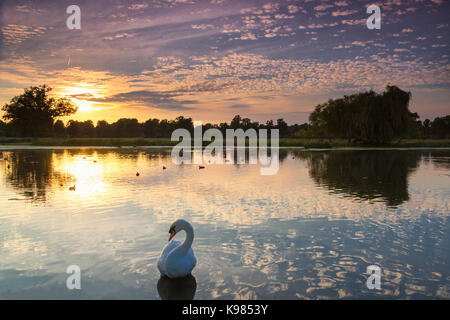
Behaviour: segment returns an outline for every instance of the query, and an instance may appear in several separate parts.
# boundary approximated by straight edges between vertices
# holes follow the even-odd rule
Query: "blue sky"
[[[118,1],[41,1],[1,1],[0,101],[2,105],[28,86],[46,83],[54,88],[54,94],[70,96],[81,108],[74,118],[113,121],[121,117],[136,117],[141,121],[152,117],[171,118],[182,115],[203,121],[229,121],[235,113],[260,121],[282,117],[290,123],[305,122],[315,105],[344,95],[370,89],[381,91],[389,82],[412,92],[411,110],[420,114],[423,119],[448,114],[450,109],[449,71],[449,31],[450,1],[433,0],[349,1],[251,1],[219,0],[197,1],[192,0]],[[81,30],[69,30],[66,26],[66,8],[73,3],[81,8]],[[381,8],[381,30],[368,30],[366,7],[373,3]]]

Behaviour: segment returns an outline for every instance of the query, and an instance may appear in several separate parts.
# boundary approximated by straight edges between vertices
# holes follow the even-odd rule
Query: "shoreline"
[[[136,147],[130,146],[121,147],[107,146],[44,146],[22,145],[0,145],[0,151],[25,150],[65,150],[88,149],[102,149],[106,150],[111,149],[117,150],[124,149],[124,150],[137,149],[143,150],[150,149],[170,149],[174,146],[140,146]],[[394,151],[435,150],[450,150],[450,147],[342,147],[320,148],[310,148],[290,146],[291,147],[279,147],[279,149],[284,150],[313,151]]]
[[[66,139],[62,138],[39,138],[35,139],[29,138],[0,138],[0,149],[12,149],[49,148],[55,147],[62,148],[154,148],[170,148],[178,144],[178,141],[173,141],[169,138],[70,138]],[[368,149],[373,150],[380,149],[384,150],[389,149],[411,149],[450,148],[450,139],[406,139],[387,144],[377,145],[369,145],[350,143],[343,139],[325,139],[313,138],[309,139],[291,138],[279,138],[279,148],[320,149]],[[203,147],[209,145],[211,141],[203,141]],[[270,147],[270,141],[266,147]]]

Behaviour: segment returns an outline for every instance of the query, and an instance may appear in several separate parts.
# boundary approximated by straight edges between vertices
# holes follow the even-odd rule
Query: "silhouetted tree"
[[[281,119],[277,119],[277,123],[276,127],[279,131],[280,138],[281,137],[287,137],[288,135],[288,124],[283,120],[285,119],[279,118]]]
[[[317,106],[310,116],[310,122],[316,135],[362,140],[367,142],[376,143],[381,143],[386,142],[394,138],[401,138],[407,136],[416,125],[417,114],[411,113],[408,108],[411,97],[411,93],[402,90],[395,86],[387,86],[385,92],[378,94],[372,91],[346,96],[343,98],[335,100],[331,99],[326,103]]]
[[[226,136],[226,129],[267,129],[269,139],[271,129],[278,129],[281,137],[296,137],[300,138],[329,137],[345,138],[349,140],[363,141],[371,143],[383,143],[396,138],[446,138],[450,137],[449,121],[450,115],[435,118],[433,122],[428,119],[421,122],[417,113],[410,112],[408,108],[411,94],[402,90],[395,86],[387,86],[385,92],[378,94],[372,91],[355,94],[337,99],[331,99],[325,103],[317,105],[309,117],[310,123],[289,125],[281,118],[276,121],[268,120],[265,124],[235,115],[229,125],[226,121],[219,124],[206,123],[202,125],[204,130],[211,128],[217,128]],[[65,128],[61,120],[54,122],[55,118],[73,113],[78,109],[68,100],[64,98],[56,100],[47,96],[51,88],[44,86],[25,89],[25,93],[12,99],[10,103],[2,108],[6,112],[3,117],[10,122],[0,121],[0,136],[27,136],[36,137],[52,135],[56,137],[139,137],[170,138],[173,131],[179,128],[185,128],[193,134],[194,127],[192,118],[178,117],[173,120],[151,118],[141,124],[137,119],[123,118],[111,124],[104,120],[98,121],[96,127],[91,120],[83,121],[69,120]]]
[[[226,136],[226,129],[230,128],[229,127],[229,125],[225,122],[223,122],[219,124],[218,127],[218,128],[221,132],[223,136]]]
[[[84,137],[82,138],[91,137],[95,137],[95,128],[92,121],[88,120],[83,122],[74,120],[69,120],[69,121],[66,128],[66,132],[69,137]]]
[[[139,137],[143,136],[143,128],[136,118],[131,119],[125,118],[121,118],[123,119],[120,119],[116,122],[112,124],[114,132],[115,137]]]
[[[161,120],[159,124],[160,132],[160,137],[167,138],[165,137],[170,137],[171,133],[170,128],[170,124],[168,120],[164,119],[162,120]]]
[[[1,120],[0,121],[0,136],[6,136],[7,132],[7,127],[6,123]]]
[[[300,138],[311,138],[313,137],[313,133],[312,126],[307,123],[305,123],[301,125],[294,125],[294,128],[292,128],[292,132],[291,136],[297,137]]]
[[[448,115],[444,117],[436,117],[433,121],[431,125],[431,133],[433,137],[438,138],[449,138],[450,136],[450,115]]]
[[[95,129],[97,137],[105,138],[106,137],[112,137],[113,135],[113,129],[111,125],[106,121],[105,120],[101,120],[97,122],[97,125]]]
[[[230,128],[232,129],[236,129],[241,127],[241,120],[242,120],[240,116],[239,115],[235,115],[230,124]]]
[[[147,137],[151,137],[158,138],[160,137],[159,120],[160,119],[149,119],[143,124],[144,136]]]
[[[423,136],[425,137],[429,137],[431,133],[431,121],[429,119],[425,119],[423,122],[422,127]]]
[[[275,129],[274,128],[273,120],[270,120],[266,121],[266,123],[265,128],[269,130],[271,129]]]
[[[54,123],[53,128],[53,133],[55,137],[65,137],[65,126],[63,122],[64,121],[58,120]]]
[[[193,123],[192,118],[185,118],[182,116],[180,116],[176,118],[173,124],[173,130],[180,128],[183,128],[188,130],[192,135],[194,127]]]
[[[2,118],[10,121],[12,127],[16,135],[21,136],[37,137],[42,136],[52,136],[54,118],[71,115],[77,111],[77,107],[69,100],[65,98],[61,98],[57,99],[49,97],[49,93],[52,89],[44,84],[42,86],[26,88],[23,94],[12,98],[9,104],[5,104],[2,108],[5,113]]]

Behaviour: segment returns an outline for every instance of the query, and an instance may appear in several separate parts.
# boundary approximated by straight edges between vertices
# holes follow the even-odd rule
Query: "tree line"
[[[55,137],[121,137],[119,138],[129,137],[170,138],[173,131],[179,128],[185,128],[193,134],[194,130],[194,126],[192,118],[187,118],[180,116],[173,120],[161,119],[153,118],[141,123],[137,119],[123,118],[111,124],[104,120],[98,121],[96,125],[90,120],[82,121],[69,120],[65,127],[61,120],[56,121],[53,130]],[[279,129],[281,137],[289,137],[302,128],[301,124],[290,126],[282,119],[278,119],[276,123],[272,121],[268,121],[264,124],[236,115],[230,123],[224,122],[217,124],[207,123],[202,125],[202,131],[212,128],[219,129],[225,137],[226,129],[236,129],[241,128],[245,130],[252,128],[257,130],[260,129]]]
[[[436,118],[432,121],[427,119],[423,122],[419,120],[419,115],[410,111],[409,106],[411,99],[411,93],[402,90],[396,86],[388,85],[383,93],[379,94],[373,91],[359,93],[337,99],[331,99],[326,103],[317,105],[309,117],[310,123],[309,131],[297,132],[297,136],[312,136],[342,138],[352,141],[360,141],[373,144],[389,142],[394,139],[409,138],[450,138],[450,115]]]
[[[98,121],[95,126],[92,120],[81,121],[73,120],[69,120],[66,125],[61,119],[55,121],[51,130],[45,130],[51,135],[23,135],[20,130],[15,130],[14,126],[0,120],[0,136],[17,137],[37,137],[78,138],[86,138],[90,137],[109,138],[144,137],[151,138],[170,138],[172,133],[175,129],[182,128],[189,130],[193,135],[194,129],[193,119],[180,116],[173,120],[151,118],[143,123],[134,118],[122,118],[112,123],[102,120]],[[241,128],[245,130],[252,128],[257,130],[260,129],[279,129],[280,137],[293,137],[296,131],[307,127],[307,124],[299,125],[297,124],[289,126],[283,119],[278,119],[276,123],[271,120],[264,124],[236,115],[230,123],[224,122],[217,124],[206,123],[201,126],[203,131],[212,128],[218,128],[225,137],[226,129],[236,129]]]
[[[209,123],[203,124],[203,130],[214,128],[218,129],[225,135],[226,129],[278,129],[281,137],[314,138],[344,138],[350,141],[359,141],[371,143],[382,143],[398,138],[450,138],[450,115],[436,118],[432,121],[428,119],[422,122],[418,120],[418,114],[409,111],[409,103],[411,99],[411,93],[402,90],[395,86],[387,86],[386,91],[380,94],[372,91],[355,94],[317,105],[309,118],[309,123],[288,125],[284,119],[270,120],[263,123],[236,115],[229,123],[225,122],[214,124]],[[17,137],[54,137],[63,138],[82,137],[119,138],[133,137],[170,138],[174,129],[183,128],[193,133],[194,128],[193,119],[180,116],[173,120],[151,118],[143,123],[134,118],[122,118],[113,123],[102,120],[94,124],[92,120],[83,121],[69,120],[66,124],[56,118],[76,113],[77,107],[67,98],[54,99],[49,97],[50,87],[44,86],[26,88],[22,95],[14,97],[9,104],[4,105],[2,109],[5,113],[3,117],[8,122],[0,121],[0,136]]]

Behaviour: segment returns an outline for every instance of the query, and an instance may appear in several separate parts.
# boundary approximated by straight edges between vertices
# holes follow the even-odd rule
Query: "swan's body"
[[[190,274],[196,264],[196,260],[191,246],[193,241],[194,235],[192,226],[186,220],[178,220],[173,223],[169,231],[171,235],[169,239],[170,242],[164,247],[158,260],[157,265],[161,275],[165,275],[170,278],[177,278],[184,277]],[[180,241],[171,240],[175,234],[183,229],[186,233],[186,239],[182,245]]]

